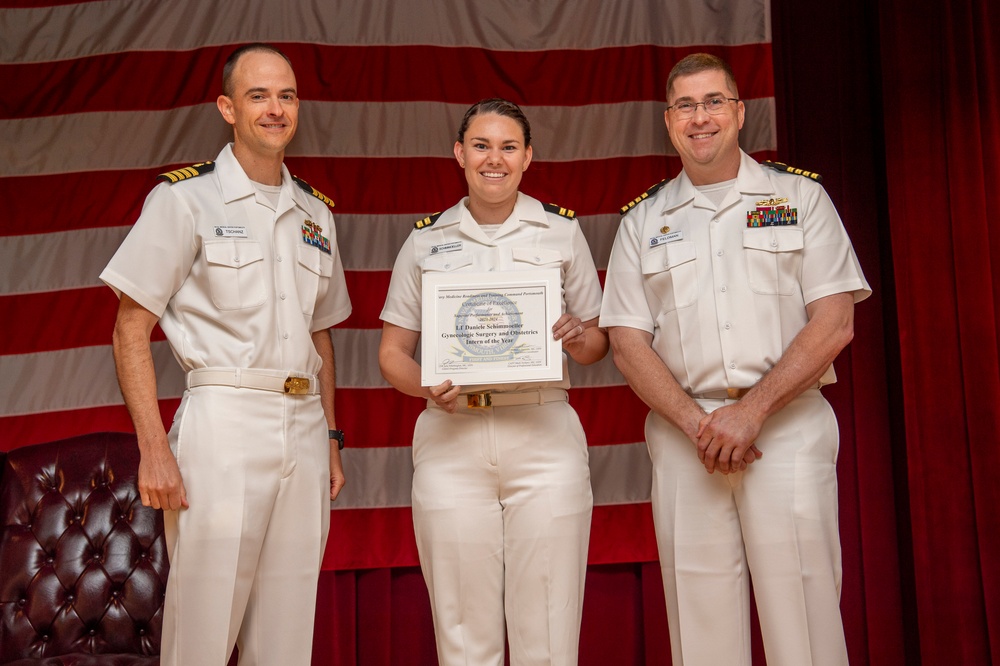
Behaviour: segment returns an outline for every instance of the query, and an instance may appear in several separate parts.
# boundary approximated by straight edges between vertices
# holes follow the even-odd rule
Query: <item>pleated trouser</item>
[[[751,574],[768,666],[843,666],[848,662],[839,604],[842,575],[838,522],[836,462],[839,440],[835,415],[817,388],[801,395],[767,421],[756,443],[765,456],[740,473],[709,475],[698,459],[695,445],[678,430],[652,412],[646,419],[646,435],[653,466],[652,505],[667,606],[673,666],[750,666],[750,578]],[[708,412],[732,401],[698,400]]]
[[[317,581],[329,527],[329,450],[325,419],[318,395],[286,395],[274,392],[203,385],[186,391],[168,437],[178,462],[191,508],[163,512],[170,568],[165,599],[161,659],[163,666],[224,666],[238,644],[241,665],[308,666],[311,660]]]

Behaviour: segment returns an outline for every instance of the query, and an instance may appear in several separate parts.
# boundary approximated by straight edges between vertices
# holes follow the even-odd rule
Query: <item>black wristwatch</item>
[[[338,441],[338,449],[341,450],[344,448],[344,442],[345,438],[343,430],[334,430],[330,429],[332,430],[328,430],[328,435],[329,439]]]

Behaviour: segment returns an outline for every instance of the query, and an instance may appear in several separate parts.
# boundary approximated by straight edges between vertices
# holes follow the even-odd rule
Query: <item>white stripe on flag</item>
[[[111,0],[0,12],[0,62],[45,62],[136,50],[185,51],[209,46],[263,41],[341,45],[426,45],[524,51],[563,49],[597,49],[618,46],[650,45],[675,46],[710,44],[738,45],[771,42],[768,0],[729,2],[638,0],[616,4],[601,0],[576,0],[572,2],[505,0],[472,3],[467,0],[439,0],[435,2],[400,2],[393,0],[326,0],[274,2],[247,0],[238,4],[239,21],[232,20],[236,5],[190,0],[167,2],[136,2],[132,0]]]
[[[180,163],[194,163],[214,158],[223,145],[232,140],[232,131],[212,103],[159,111],[121,111],[113,113],[83,113],[32,118],[0,120],[0,134],[15,138],[0,145],[0,176],[18,176],[117,169],[140,169]],[[394,157],[451,157],[456,131],[467,106],[430,102],[355,103],[353,102],[302,102],[299,131],[286,152],[290,156],[389,158]],[[674,154],[663,123],[664,101],[562,107],[551,106],[523,107],[531,122],[536,162],[560,162]],[[773,98],[746,99],[747,113],[741,140],[744,150],[751,153],[775,149]]]
[[[345,475],[349,481],[336,501],[330,504],[333,509],[351,509],[401,507],[409,506],[412,483],[412,449],[408,446],[368,448],[346,448],[342,453]],[[649,501],[651,486],[651,465],[645,442],[638,443],[589,447],[591,478],[595,505],[629,504]]]

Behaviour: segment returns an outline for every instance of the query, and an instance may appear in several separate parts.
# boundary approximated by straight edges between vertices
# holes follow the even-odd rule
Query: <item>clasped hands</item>
[[[763,423],[758,423],[751,416],[749,408],[736,403],[726,405],[702,417],[694,439],[700,460],[709,474],[717,470],[724,474],[745,470],[751,464],[762,457],[762,453],[756,446],[755,442]]]

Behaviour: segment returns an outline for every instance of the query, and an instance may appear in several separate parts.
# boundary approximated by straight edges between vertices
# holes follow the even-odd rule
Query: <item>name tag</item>
[[[217,237],[228,238],[249,238],[246,227],[240,226],[214,226],[214,232]]]
[[[676,241],[683,239],[683,231],[675,231],[665,234],[664,234],[650,238],[649,243],[649,247],[654,247],[659,245]]]
[[[455,242],[432,246],[430,250],[430,254],[435,254],[459,251],[462,249],[463,245],[462,241],[457,241]]]

